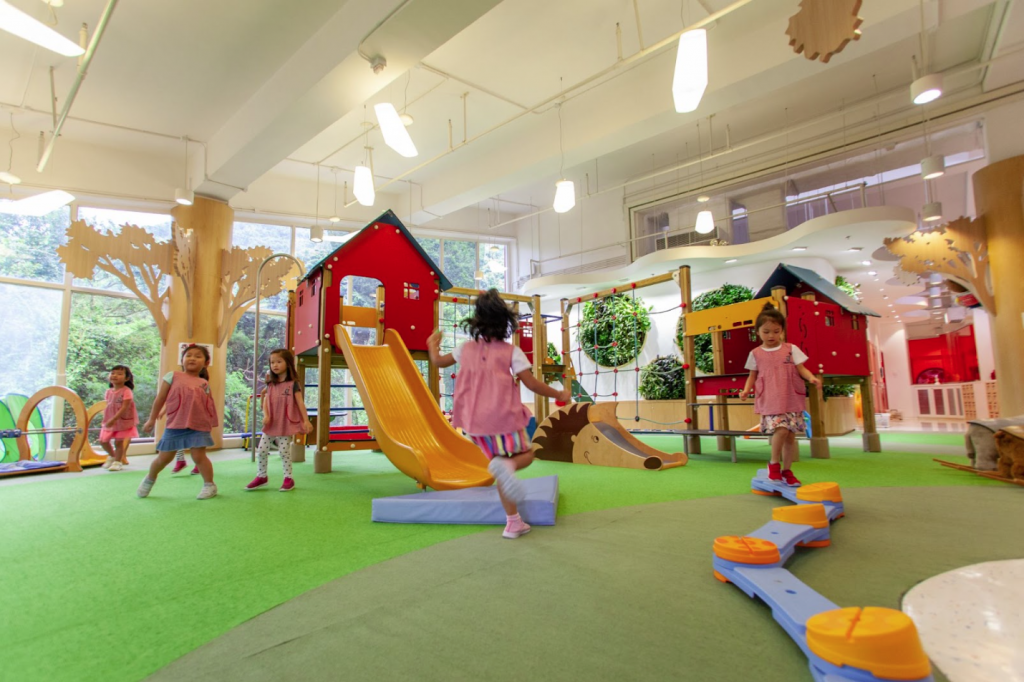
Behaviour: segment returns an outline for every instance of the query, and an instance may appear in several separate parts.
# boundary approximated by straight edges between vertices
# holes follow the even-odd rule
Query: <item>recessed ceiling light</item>
[[[858,252],[862,251],[862,247],[851,247],[846,251],[851,252]]]
[[[802,252],[807,250],[807,247],[802,246],[798,246],[791,249],[794,251],[798,251]]]
[[[877,275],[877,272],[875,271],[870,271],[867,273],[871,276],[873,276]]]
[[[881,298],[886,299],[890,298],[886,295],[885,295]]]
[[[861,262],[861,264],[865,266],[869,266],[871,265],[871,261],[866,260]]]
[[[888,307],[893,307],[893,305],[894,304],[890,303],[886,305],[888,305]]]
[[[733,263],[737,262],[737,259],[733,258],[734,259],[729,259],[725,261],[726,264]]]
[[[700,203],[706,203],[710,201],[710,196],[706,195],[701,195],[697,197],[697,201]]]

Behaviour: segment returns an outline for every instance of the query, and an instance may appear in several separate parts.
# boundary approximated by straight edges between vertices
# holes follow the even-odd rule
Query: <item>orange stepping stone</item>
[[[713,549],[715,555],[722,559],[738,563],[760,565],[779,562],[781,558],[778,547],[772,541],[746,536],[720,536],[714,540]]]
[[[931,673],[930,663],[922,648],[916,628],[910,617],[898,610],[880,607],[848,607],[815,614],[807,622],[807,643],[810,650],[823,659],[837,666],[846,665],[868,671],[877,677],[894,680],[917,680]]]
[[[804,485],[798,488],[796,495],[799,500],[809,502],[824,502],[841,503],[843,500],[839,485],[833,482],[821,482]]]

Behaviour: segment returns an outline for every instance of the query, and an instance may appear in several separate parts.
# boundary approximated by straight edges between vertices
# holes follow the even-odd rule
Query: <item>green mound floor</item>
[[[147,501],[134,498],[141,470],[5,487],[0,492],[0,550],[7,579],[0,595],[0,613],[4,614],[5,653],[0,658],[0,678],[22,680],[138,680],[256,615],[340,576],[439,542],[492,529],[475,527],[382,525],[369,523],[370,501],[375,497],[415,492],[414,486],[379,454],[337,455],[333,475],[313,476],[311,463],[296,465],[297,491],[285,495],[272,490],[242,492],[255,468],[246,460],[214,462],[221,496],[205,503],[193,499],[201,484],[195,476],[163,474]],[[730,464],[727,454],[698,455],[687,466],[662,472],[634,471],[540,462],[528,471],[529,475],[560,475],[562,514],[749,492],[750,475],[767,459],[767,444],[751,441],[741,443],[741,464]],[[805,460],[796,471],[806,480],[837,480],[846,488],[864,486],[1001,486],[995,482],[937,466],[928,455],[891,453],[867,454],[835,447],[831,460]],[[653,446],[677,450],[678,438],[650,438]],[[272,460],[271,474],[281,475]]]

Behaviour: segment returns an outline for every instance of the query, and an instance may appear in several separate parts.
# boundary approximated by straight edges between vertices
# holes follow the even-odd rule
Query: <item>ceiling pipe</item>
[[[47,145],[42,154],[36,169],[40,174],[44,171],[65,122],[83,81],[113,12],[120,0],[109,0],[99,21],[79,66],[76,77],[66,100],[57,124]]]
[[[624,67],[658,52],[674,44],[683,33],[705,27],[735,11],[753,2],[755,0],[736,0],[727,7],[696,22],[649,47],[643,49],[580,81],[536,104],[487,129],[410,169],[378,187],[378,191],[382,190],[392,183],[398,181],[467,145],[523,117],[563,98],[567,95]],[[352,202],[345,204],[346,208],[352,206]]]

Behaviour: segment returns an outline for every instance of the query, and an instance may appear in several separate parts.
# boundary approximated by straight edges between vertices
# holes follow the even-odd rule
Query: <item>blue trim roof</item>
[[[441,292],[452,288],[453,284],[446,277],[438,266],[425,251],[418,241],[390,209],[362,228],[361,232],[378,223],[391,225],[399,229],[405,237],[414,247],[421,257],[437,275]],[[313,275],[327,260],[348,247],[357,238],[354,236],[319,261],[308,267],[304,280]]]
[[[773,288],[781,286],[786,288],[788,294],[800,282],[804,283],[842,307],[850,313],[876,317],[881,317],[881,315],[862,305],[842,291],[833,283],[822,277],[817,273],[808,269],[780,263],[776,269],[757,293],[754,298],[761,298],[770,296]]]

